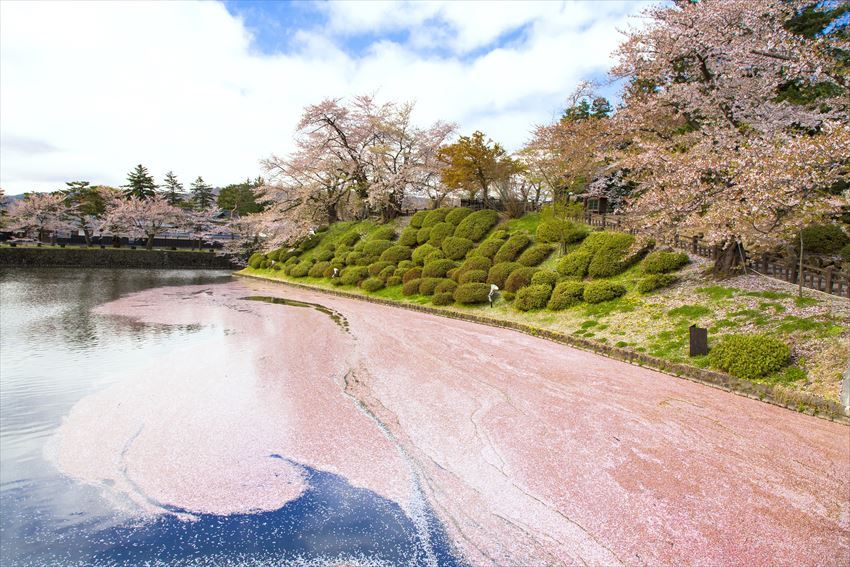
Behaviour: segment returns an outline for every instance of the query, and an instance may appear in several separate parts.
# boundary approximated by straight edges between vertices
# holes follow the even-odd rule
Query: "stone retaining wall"
[[[101,248],[17,247],[0,247],[0,267],[61,267],[106,268],[171,269],[231,269],[235,267],[229,258],[209,252],[190,252],[180,251]]]
[[[538,328],[530,325],[513,321],[501,320],[424,305],[402,303],[387,299],[363,295],[244,273],[237,273],[233,275],[288,285],[298,288],[400,308],[497,327],[514,330],[579,349],[593,352],[601,355],[714,387],[785,408],[845,424],[850,424],[850,415],[839,402],[831,401],[809,393],[787,391],[772,385],[761,384],[742,379],[723,373],[669,361],[649,355],[550,330]]]

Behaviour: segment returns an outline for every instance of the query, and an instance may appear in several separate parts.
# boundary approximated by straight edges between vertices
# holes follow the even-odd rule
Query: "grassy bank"
[[[536,308],[521,310],[517,307],[519,292],[501,292],[492,308],[485,304],[464,305],[457,302],[438,306],[432,290],[411,293],[410,285],[400,284],[394,275],[438,261],[436,257],[403,268],[396,261],[389,270],[376,260],[366,265],[384,273],[385,286],[370,292],[362,287],[367,278],[341,285],[340,278],[301,276],[295,265],[311,266],[342,257],[333,248],[352,231],[361,235],[359,239],[368,244],[371,233],[388,228],[368,223],[339,223],[320,235],[312,247],[273,265],[249,267],[241,273],[388,300],[402,304],[425,305],[444,311],[520,323],[586,340],[593,344],[642,353],[661,360],[703,369],[713,367],[709,356],[688,357],[688,328],[692,323],[709,329],[709,346],[716,346],[725,335],[765,335],[778,339],[790,347],[791,357],[783,367],[746,380],[766,385],[781,392],[811,394],[830,401],[838,401],[840,380],[850,354],[850,301],[809,291],[803,299],[795,297],[792,285],[756,276],[742,276],[718,283],[703,276],[706,265],[698,258],[676,273],[672,284],[650,292],[638,291],[647,277],[645,260],[626,265],[630,251],[620,252],[618,273],[605,277],[584,277],[585,284],[600,280],[625,290],[624,295],[596,303],[579,300],[563,309]],[[494,226],[468,253],[470,257],[498,232],[506,242],[516,233],[530,237],[525,250],[539,243],[537,214]],[[583,243],[570,243],[563,253],[554,245],[549,255],[533,268],[534,272],[558,273],[558,281],[583,281],[580,277],[563,277],[564,255],[582,251]],[[404,220],[391,226],[396,236],[405,234]],[[340,261],[341,271],[361,260],[353,256],[351,265]],[[427,244],[427,240],[410,247],[414,251]]]

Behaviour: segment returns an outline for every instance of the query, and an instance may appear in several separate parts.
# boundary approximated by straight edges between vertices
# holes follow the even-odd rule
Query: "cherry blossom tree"
[[[835,213],[848,198],[831,190],[850,175],[850,146],[846,145],[848,110],[846,71],[836,53],[847,53],[848,45],[845,35],[808,37],[794,32],[789,24],[810,2],[769,0],[705,0],[655,6],[646,11],[647,27],[632,31],[618,52],[619,62],[612,75],[629,80],[622,107],[615,115],[611,134],[619,140],[618,166],[626,170],[638,187],[628,204],[643,228],[664,236],[686,231],[702,233],[708,242],[718,244],[723,251],[714,268],[719,275],[734,270],[743,256],[740,245],[753,249],[773,248],[799,225]],[[786,96],[792,86],[796,91],[821,93],[814,99]]]
[[[18,201],[12,206],[10,214],[13,228],[26,231],[36,230],[38,241],[44,241],[46,232],[67,229],[69,225],[66,220],[67,207],[63,193],[28,193],[23,200]]]
[[[156,195],[143,199],[133,196],[126,199],[114,199],[109,202],[102,227],[116,234],[127,234],[134,237],[146,237],[146,248],[150,251],[153,247],[154,238],[170,227],[181,226],[184,218],[184,212],[180,209],[169,204],[166,198],[160,195]]]

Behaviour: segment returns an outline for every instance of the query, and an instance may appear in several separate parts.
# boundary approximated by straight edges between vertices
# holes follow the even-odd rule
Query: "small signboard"
[[[708,354],[707,333],[707,329],[698,327],[694,324],[689,327],[690,333],[690,356],[699,356]]]

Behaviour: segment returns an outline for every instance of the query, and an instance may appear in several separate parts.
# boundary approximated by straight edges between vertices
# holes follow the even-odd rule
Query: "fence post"
[[[601,220],[603,231],[606,227],[606,215],[604,212],[602,215],[602,220]]]
[[[833,268],[829,266],[825,271],[825,292],[831,294],[832,292],[832,282]]]
[[[693,254],[697,255],[698,243],[698,237],[693,235],[692,240],[692,250]]]
[[[763,256],[762,266],[762,270],[763,274],[768,275],[768,259],[767,254]]]

